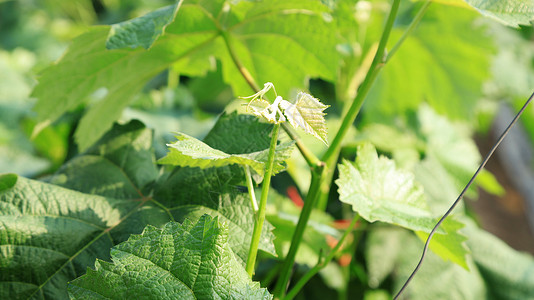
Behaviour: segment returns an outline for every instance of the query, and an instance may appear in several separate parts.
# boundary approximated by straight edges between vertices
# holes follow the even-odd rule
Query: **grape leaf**
[[[438,5],[430,6],[420,24],[414,32],[404,43],[397,53],[393,56],[377,79],[364,106],[368,119],[378,121],[399,116],[403,112],[416,111],[422,102],[428,102],[436,112],[447,117],[452,120],[470,120],[474,119],[476,101],[482,97],[481,89],[482,83],[490,77],[489,70],[494,47],[483,26],[474,24],[476,13],[464,9]],[[390,40],[394,43],[400,38],[406,27],[398,27],[392,31]]]
[[[384,157],[378,157],[374,148],[368,143],[358,148],[356,166],[345,160],[339,167],[340,176],[336,183],[339,187],[340,201],[352,205],[354,210],[370,222],[381,221],[390,223],[416,230],[429,231],[433,226],[434,220],[428,211],[427,205],[424,199],[423,189],[415,183],[413,175],[405,171],[397,170],[393,162]]]
[[[138,205],[136,202],[85,194],[48,184],[19,177],[15,185],[10,189],[0,192],[0,205],[2,212],[0,216],[0,246],[3,250],[0,259],[1,270],[0,275],[0,297],[4,299],[21,298],[35,298],[40,299],[49,298],[62,299],[67,298],[66,285],[67,281],[83,274],[85,268],[93,263],[95,258],[108,259],[109,249],[113,244],[113,240],[107,232],[119,223],[124,216]]]
[[[237,164],[250,167],[259,174],[263,175],[268,154],[268,149],[262,151],[244,154],[228,154],[216,149],[211,148],[206,144],[192,137],[182,134],[176,136],[178,141],[172,144],[168,144],[170,151],[166,156],[157,161],[160,164],[165,164],[179,166],[206,168],[227,166],[233,164]],[[285,143],[276,147],[276,157],[275,164],[273,168],[273,173],[278,173],[284,169],[283,161],[291,156],[292,147],[292,143]]]
[[[288,102],[283,104],[284,114],[293,127],[303,129],[305,132],[314,136],[328,145],[326,123],[324,117],[325,113],[323,111],[330,106],[322,104],[319,100],[308,94],[301,91],[297,96],[297,100],[292,104]]]
[[[106,49],[117,49],[129,47],[134,48],[140,46],[147,49],[162,35],[167,25],[172,22],[183,0],[179,0],[173,5],[158,9],[138,18],[112,25],[110,29],[106,43]]]
[[[530,25],[530,23],[534,18],[534,1],[530,0],[506,0],[502,1],[480,0],[433,0],[437,2],[444,4],[476,9],[478,11],[483,15],[498,21],[505,25],[518,28],[521,25]]]
[[[340,201],[352,205],[353,209],[369,222],[379,221],[397,225],[416,231],[429,233],[437,221],[430,212],[427,205],[422,187],[415,182],[414,175],[406,171],[396,169],[394,162],[384,157],[378,157],[375,148],[369,144],[358,147],[356,162],[355,165],[345,160],[339,167],[340,175],[336,183],[339,187]],[[467,269],[465,257],[467,250],[463,244],[465,238],[457,231],[464,226],[456,220],[449,219],[438,230],[436,235],[441,237],[432,240],[430,245],[431,249],[443,258],[448,259]],[[425,238],[423,233],[420,238]]]
[[[108,260],[110,247],[128,239],[131,234],[138,234],[148,225],[160,227],[169,222],[189,216],[197,217],[202,210],[226,222],[233,233],[228,242],[239,263],[245,259],[253,230],[254,214],[245,196],[235,188],[230,194],[228,182],[224,176],[235,177],[241,174],[241,168],[236,166],[204,170],[205,174],[212,172],[210,176],[203,177],[203,173],[193,168],[182,168],[172,176],[163,176],[159,185],[155,183],[156,176],[152,143],[152,132],[136,120],[124,125],[117,125],[94,146],[70,161],[48,180],[61,186],[30,180],[12,175],[0,176],[0,186],[6,186],[0,190],[0,247],[5,250],[0,255],[0,264],[4,272],[0,272],[0,298],[5,299],[34,297],[40,299],[48,298],[67,299],[66,282],[82,275],[87,267],[93,265],[95,258]],[[260,249],[275,255],[271,225],[267,223],[260,244]],[[181,184],[167,185],[175,183],[179,179]]]
[[[223,1],[190,1],[182,4],[174,20],[165,28],[165,32],[146,50],[141,48],[131,49],[139,38],[146,35],[146,26],[135,26],[135,24],[150,24],[151,17],[120,25],[130,30],[121,32],[119,45],[127,48],[108,50],[105,45],[110,28],[106,26],[96,27],[75,39],[62,59],[56,64],[44,70],[32,95],[39,99],[34,107],[40,123],[38,129],[56,120],[65,112],[78,106],[97,90],[106,90],[105,96],[92,104],[82,119],[75,135],[76,140],[82,150],[90,146],[108,129],[135,95],[150,78],[172,65],[182,75],[199,75],[212,68],[212,56],[222,61],[223,79],[231,85],[236,95],[249,94],[250,88],[232,59],[239,58],[240,62],[258,82],[273,81],[281,94],[289,94],[291,88],[305,88],[304,84],[308,77],[335,78],[336,68],[335,36],[331,34],[333,24],[324,19],[328,9],[318,1],[274,1],[256,3],[241,1],[236,4]],[[151,37],[140,43],[146,46],[154,37],[152,28],[150,32]],[[164,10],[165,19],[173,6]]]
[[[530,0],[511,0],[501,1],[479,0],[466,0],[467,3],[475,8],[484,15],[499,21],[506,25],[514,27],[519,27],[519,25],[531,25],[531,22],[534,18],[534,1]]]
[[[256,282],[252,282],[242,266],[236,261],[228,243],[229,230],[227,225],[215,218],[205,215],[195,224],[186,219],[182,224],[172,222],[168,223],[161,229],[150,226],[146,227],[142,234],[131,236],[127,241],[116,246],[111,251],[112,264],[98,259],[94,270],[88,269],[87,274],[71,282],[69,286],[69,294],[75,299],[84,299],[97,295],[111,299],[125,299],[135,297],[151,299],[173,298],[178,299],[206,299],[210,298],[231,299],[272,299],[271,295]]]

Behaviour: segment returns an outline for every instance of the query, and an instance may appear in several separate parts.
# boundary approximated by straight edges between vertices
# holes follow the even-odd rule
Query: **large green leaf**
[[[426,233],[430,233],[437,220],[430,212],[425,199],[423,188],[415,182],[413,174],[396,168],[394,162],[384,157],[378,157],[375,148],[369,144],[358,147],[356,165],[346,161],[339,165],[340,176],[336,183],[339,187],[340,201],[352,205],[353,209],[369,222],[379,221],[397,225],[419,232],[422,239],[426,238]],[[465,257],[467,250],[463,244],[465,238],[458,232],[464,225],[452,219],[448,219],[438,230],[436,236],[429,245],[433,251],[445,259],[449,259],[467,269]]]
[[[107,49],[118,49],[127,47],[136,48],[140,46],[147,49],[162,35],[167,25],[172,22],[180,5],[183,0],[179,0],[173,5],[158,9],[138,18],[112,25],[107,39],[106,46]]]
[[[116,126],[93,147],[70,161],[47,180],[55,185],[4,174],[0,179],[0,247],[4,249],[0,255],[0,264],[4,272],[0,272],[0,298],[12,299],[25,298],[31,295],[38,299],[63,299],[67,297],[66,282],[82,275],[87,266],[93,266],[95,258],[108,259],[111,247],[128,239],[131,234],[138,234],[148,225],[159,227],[170,221],[182,220],[186,217],[198,218],[202,213],[208,213],[227,223],[232,233],[228,241],[238,262],[245,263],[254,223],[254,213],[246,196],[239,192],[225,176],[242,179],[241,167],[230,167],[207,169],[203,173],[193,168],[181,168],[171,176],[164,176],[155,184],[157,173],[154,164],[154,155],[152,147],[152,132],[136,120],[125,125]],[[266,224],[260,245],[261,249],[275,255],[271,224]]]
[[[181,224],[172,222],[167,224],[161,229],[150,226],[146,227],[142,234],[131,236],[127,241],[116,246],[111,251],[112,264],[98,259],[94,270],[88,269],[87,274],[71,283],[69,289],[70,295],[75,299],[99,298],[116,299],[125,299],[139,297],[149,299],[245,299],[272,299],[271,295],[256,282],[252,282],[242,266],[236,261],[232,252],[228,245],[229,227],[216,218],[204,216],[195,224],[188,220]]]
[[[414,180],[414,176],[408,172],[396,169],[394,162],[384,157],[378,157],[375,148],[368,143],[358,148],[356,165],[346,161],[339,165],[340,175],[336,182],[339,188],[340,200],[353,206],[353,209],[369,222],[382,221],[417,230],[428,231],[433,227],[434,220],[428,211],[422,188]]]
[[[475,104],[482,95],[482,83],[490,77],[490,59],[493,52],[493,45],[484,28],[474,22],[476,16],[474,12],[459,8],[435,5],[429,8],[420,24],[413,34],[409,36],[399,50],[386,65],[370,92],[369,97],[364,106],[368,118],[375,120],[383,120],[385,116],[393,118],[404,112],[416,111],[422,102],[427,102],[440,114],[445,115],[450,119],[471,120],[475,112]],[[393,44],[399,39],[406,28],[401,26],[392,31],[390,40]],[[410,14],[406,14],[410,18],[414,17]]]
[[[192,75],[203,74],[212,67],[211,57],[221,60],[224,80],[231,85],[236,95],[250,94],[250,88],[232,59],[237,58],[257,82],[273,81],[281,94],[289,94],[290,88],[304,88],[307,77],[334,78],[336,69],[335,37],[331,34],[333,24],[326,21],[325,14],[328,10],[318,1],[268,1],[256,3],[241,1],[236,4],[219,0],[215,1],[184,1],[174,20],[165,28],[165,32],[146,50],[139,47],[135,49],[128,48],[139,44],[145,46],[149,45],[163,22],[151,20],[159,14],[125,23],[120,26],[129,29],[121,31],[120,42],[113,45],[128,47],[111,50],[106,49],[106,41],[110,29],[106,26],[96,27],[75,39],[65,55],[60,61],[43,72],[32,95],[39,99],[34,108],[41,123],[40,128],[55,120],[65,112],[78,106],[97,90],[104,88],[108,91],[103,98],[93,103],[82,119],[76,134],[76,139],[82,149],[87,148],[101,136],[119,116],[123,109],[150,78],[171,65],[181,74]],[[145,28],[151,21],[160,24],[148,30],[150,37],[139,42],[139,37],[146,35]],[[161,11],[164,19],[168,21],[169,13],[175,5]],[[142,26],[135,26],[139,22]]]
[[[28,298],[45,299],[67,299],[66,286],[67,281],[83,274],[85,268],[93,263],[95,258],[107,259],[109,255],[109,248],[113,246],[113,237],[107,232],[118,225],[127,214],[138,206],[140,202],[110,198],[85,194],[56,186],[20,177],[12,188],[0,192],[1,213],[0,218],[0,246],[2,250],[0,261],[2,268],[0,275],[0,299],[24,299]]]

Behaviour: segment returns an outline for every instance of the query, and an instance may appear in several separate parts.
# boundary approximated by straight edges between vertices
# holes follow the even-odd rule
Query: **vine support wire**
[[[434,227],[431,231],[425,243],[422,255],[418,263],[413,271],[397,294],[395,295],[394,300],[397,300],[404,291],[408,285],[415,276],[421,266],[429,247],[430,242],[437,229],[443,222],[451,213],[461,200],[468,189],[472,184],[478,175],[485,166],[495,151],[501,143],[510,130],[517,121],[533,98],[534,97],[534,93],[532,93],[523,106],[518,112],[510,123],[500,136],[494,145],[488,153],[474,174],[464,188],[458,197],[447,211],[441,218]]]

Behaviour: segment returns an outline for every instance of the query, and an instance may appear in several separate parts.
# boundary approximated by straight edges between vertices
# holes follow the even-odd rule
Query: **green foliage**
[[[26,7],[12,1],[0,2],[0,62],[0,224],[0,299],[62,299],[71,298],[272,298],[287,295],[314,299],[339,298],[388,299],[400,288],[420,257],[423,241],[475,170],[481,158],[471,135],[489,125],[493,99],[519,99],[529,92],[532,80],[531,29],[520,28],[519,34],[479,19],[478,14],[461,8],[471,5],[484,14],[514,27],[533,20],[531,2],[434,0],[458,8],[418,2],[330,1],[118,0],[114,1],[81,1],[55,6],[52,0]],[[465,206],[461,204],[434,234],[428,256],[407,291],[409,299],[459,298],[532,299],[532,257],[515,251],[474,225]],[[497,194],[504,191],[488,171],[477,182],[478,186]],[[254,210],[255,185],[263,180],[260,209]],[[340,233],[332,224],[347,224],[350,218],[357,228]],[[73,40],[63,56],[47,68],[48,62],[57,58],[66,40]],[[279,94],[269,100],[262,97],[275,85]],[[256,93],[248,104],[232,99]],[[86,28],[89,23],[111,24],[122,18],[121,23]],[[326,122],[334,139],[328,146]],[[302,156],[289,160],[296,147]],[[269,165],[274,160],[272,188]],[[299,138],[293,127],[308,133]],[[277,136],[281,122],[287,131]],[[166,132],[177,131],[176,141]],[[262,251],[256,264],[256,247]],[[275,193],[287,190],[288,198]],[[340,249],[331,247],[340,238]],[[245,173],[252,168],[253,180]],[[473,188],[467,196],[478,196]],[[34,72],[40,73],[34,86]],[[257,85],[268,81],[263,90]]]
[[[116,126],[95,145],[63,166],[59,171],[47,180],[55,185],[3,174],[0,202],[5,209],[0,217],[2,237],[1,243],[7,252],[1,259],[1,264],[6,267],[7,272],[2,272],[2,298],[34,296],[38,298],[52,297],[57,299],[66,297],[66,282],[83,274],[86,267],[93,265],[95,258],[108,260],[110,248],[127,239],[131,234],[140,233],[146,225],[161,226],[169,221],[190,219],[197,219],[206,212],[226,222],[232,233],[228,239],[228,245],[234,250],[236,262],[243,262],[246,258],[250,240],[245,238],[251,234],[253,227],[253,213],[245,196],[232,189],[227,182],[219,183],[225,173],[232,178],[241,176],[240,169],[225,168],[221,170],[207,169],[205,174],[198,174],[195,168],[181,168],[166,180],[161,179],[171,190],[155,183],[158,176],[154,162],[151,131],[139,122],[134,121],[123,126]],[[271,224],[266,225],[260,244],[260,248],[275,255]],[[240,118],[234,114],[237,119],[248,120],[250,118]],[[210,180],[209,171],[215,176]]]
[[[219,298],[224,299],[273,299],[270,294],[256,282],[252,282],[240,264],[236,261],[228,244],[229,227],[215,218],[204,216],[195,224],[188,220],[181,224],[170,222],[160,229],[150,226],[146,227],[141,235],[133,235],[126,241],[112,248],[111,253],[112,263],[97,260],[95,270],[89,269],[87,274],[73,281],[69,286],[69,292],[72,298],[79,299],[102,297],[109,299],[122,299],[134,297],[140,297],[144,299],[162,299],[166,298],[197,299]]]
[[[340,176],[336,183],[339,187],[340,201],[350,204],[354,210],[365,219],[370,222],[380,221],[401,226],[415,231],[430,233],[437,220],[429,211],[422,187],[414,181],[414,175],[410,173],[396,168],[394,162],[384,157],[378,157],[375,148],[368,143],[358,148],[356,161],[354,165],[346,161],[339,165]],[[467,269],[465,257],[467,250],[462,244],[466,239],[458,231],[463,225],[449,218],[444,224],[431,244],[431,249],[445,259],[450,259]],[[426,238],[425,234],[421,233],[422,237]]]
[[[267,159],[267,153],[268,149],[258,152],[243,154],[228,154],[210,147],[206,144],[192,137],[182,134],[176,136],[178,141],[169,145],[170,153],[165,157],[159,160],[158,163],[179,166],[206,168],[226,166],[233,164],[238,164],[244,166],[249,166],[259,174],[263,174],[265,169],[264,165]],[[275,173],[282,171],[285,167],[280,163],[291,155],[291,144],[277,146],[278,153],[277,157],[281,159],[274,168]]]
[[[528,0],[529,1],[515,0],[499,1],[477,0],[466,0],[467,3],[475,8],[483,14],[499,21],[509,26],[515,27],[519,27],[519,25],[530,25],[530,23],[533,19],[534,5],[534,1]]]
[[[303,87],[304,79],[308,76],[334,79],[336,66],[335,41],[330,33],[333,25],[324,20],[326,8],[317,2],[285,1],[258,3],[240,2],[234,5],[220,0],[212,2],[184,1],[172,22],[165,27],[165,33],[156,40],[149,49],[120,49],[108,50],[105,45],[129,47],[139,44],[146,47],[156,37],[158,30],[153,31],[152,26],[157,29],[167,23],[176,5],[149,16],[120,25],[121,30],[108,41],[109,27],[97,27],[75,39],[66,54],[57,64],[46,69],[39,78],[39,83],[33,91],[33,96],[39,99],[34,109],[37,113],[41,123],[39,129],[56,120],[64,113],[78,106],[99,89],[106,89],[106,93],[92,105],[82,119],[76,134],[76,139],[81,148],[85,149],[98,139],[112,124],[144,84],[158,73],[171,66],[179,73],[187,75],[205,74],[211,68],[210,57],[214,56],[222,62],[224,80],[231,85],[236,96],[250,93],[250,88],[235,65],[233,59],[238,56],[244,65],[258,82],[266,82],[272,79],[281,94],[289,94],[290,88]],[[161,16],[165,18],[154,26],[153,19]],[[147,26],[151,27],[149,37],[145,38]]]
[[[428,102],[438,113],[446,116],[451,119],[471,119],[475,112],[475,103],[481,96],[481,91],[472,87],[481,85],[489,76],[490,56],[493,52],[492,40],[488,38],[483,27],[473,22],[473,12],[458,8],[446,7],[436,5],[430,7],[420,25],[394,56],[376,82],[376,87],[370,92],[370,98],[365,107],[373,121],[402,112],[417,110],[421,102]],[[404,28],[400,27],[393,30],[391,39],[393,43],[400,38]],[[402,77],[406,80],[397,80]],[[449,17],[454,14],[454,18]]]
[[[106,49],[117,49],[129,47],[132,48],[136,48],[140,46],[146,49],[150,48],[155,41],[162,35],[166,26],[172,22],[181,3],[179,0],[175,5],[159,9],[149,13],[141,17],[128,21],[112,25],[106,42]]]

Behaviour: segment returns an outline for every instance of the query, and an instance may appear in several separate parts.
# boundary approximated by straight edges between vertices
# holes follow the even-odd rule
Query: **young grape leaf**
[[[170,151],[166,156],[157,161],[160,164],[165,164],[177,166],[206,168],[219,167],[235,164],[245,166],[249,166],[261,176],[265,170],[265,165],[268,155],[268,149],[257,152],[242,154],[228,154],[219,150],[212,148],[206,144],[192,137],[180,133],[176,137],[178,141],[172,144],[168,144]],[[285,168],[283,161],[290,157],[293,143],[285,143],[276,147],[276,157],[275,164],[272,172],[277,173],[281,171]]]
[[[135,48],[140,46],[147,49],[162,35],[167,25],[172,22],[183,0],[179,0],[173,5],[158,9],[138,18],[112,25],[110,29],[106,44],[106,49]]]
[[[322,104],[319,100],[308,94],[301,91],[297,96],[297,100],[292,104],[286,101],[282,107],[284,110],[284,114],[293,127],[303,129],[305,132],[314,136],[328,145],[326,123],[324,117],[325,113],[323,111],[330,106]]]
[[[155,38],[156,29],[169,20],[169,12],[174,9],[175,5],[161,11],[162,20],[151,20],[158,14],[122,25],[129,30],[121,31],[120,42],[113,45],[127,48],[108,50],[106,44],[110,28],[106,26],[96,27],[75,39],[62,59],[56,64],[44,70],[32,95],[38,99],[34,109],[37,113],[40,124],[38,129],[58,119],[63,113],[77,107],[98,90],[105,91],[103,98],[94,101],[82,119],[75,135],[76,140],[82,151],[90,146],[108,129],[139,90],[154,76],[172,65],[181,75],[200,75],[212,68],[212,57],[221,61],[224,80],[232,86],[235,95],[250,94],[250,88],[233,59],[238,58],[241,63],[258,82],[274,81],[280,94],[289,94],[291,88],[305,88],[304,84],[308,77],[335,78],[337,57],[335,35],[331,34],[334,23],[327,21],[327,8],[318,1],[272,1],[255,3],[244,1],[234,4],[229,1],[183,1],[173,22],[165,27],[165,32],[146,50],[140,47],[134,49],[128,48],[138,44],[146,46]],[[150,36],[139,41],[139,37],[146,35],[147,28]],[[156,26],[149,25],[152,21],[160,25]]]
[[[430,212],[427,206],[422,187],[415,182],[414,175],[406,171],[396,169],[394,162],[384,157],[378,157],[375,148],[369,144],[358,147],[356,162],[355,165],[346,161],[339,165],[340,175],[336,183],[339,187],[340,201],[352,205],[353,209],[369,222],[379,221],[397,225],[416,231],[421,231],[427,233],[431,231],[437,221]],[[463,244],[466,239],[457,232],[463,226],[456,221],[449,219],[444,226],[438,228],[437,234],[441,238],[431,241],[431,249],[444,258],[452,260],[467,269],[467,264],[465,258],[467,251]]]
[[[111,251],[112,263],[97,259],[95,270],[87,269],[87,274],[69,283],[69,293],[73,299],[85,299],[97,295],[112,299],[144,298],[153,299],[171,298],[176,299],[206,299],[210,298],[229,299],[272,299],[272,295],[257,282],[252,282],[245,270],[236,260],[228,245],[229,227],[217,219],[204,214],[196,224],[186,219],[182,224],[170,222],[160,229],[148,225],[141,235],[132,235],[127,241],[116,246]]]

